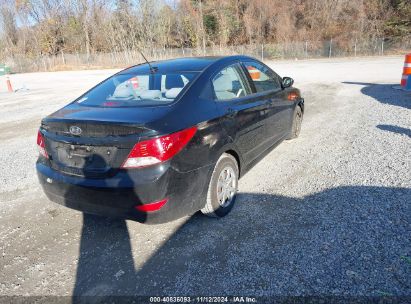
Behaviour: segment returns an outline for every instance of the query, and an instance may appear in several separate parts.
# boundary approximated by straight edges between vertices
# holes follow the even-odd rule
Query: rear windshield
[[[153,106],[170,104],[175,100],[186,85],[193,80],[197,73],[189,72],[176,72],[163,74],[161,73],[135,75],[136,74],[119,74],[112,77],[103,82],[75,101],[80,104],[88,106],[115,107]]]

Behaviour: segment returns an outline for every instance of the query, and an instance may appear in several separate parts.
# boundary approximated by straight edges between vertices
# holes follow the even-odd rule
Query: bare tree
[[[64,59],[66,55],[84,53],[87,59],[102,53],[111,53],[118,62],[131,62],[136,61],[136,48],[148,50],[152,57],[169,48],[194,48],[200,54],[207,47],[224,48],[235,45],[289,43],[297,41],[318,41],[329,40],[338,41],[340,48],[350,49],[354,43],[391,36],[397,39],[406,39],[411,31],[409,16],[411,12],[411,3],[407,0],[253,0],[125,0],[0,0],[0,61],[10,57],[34,58],[45,55],[58,56]]]

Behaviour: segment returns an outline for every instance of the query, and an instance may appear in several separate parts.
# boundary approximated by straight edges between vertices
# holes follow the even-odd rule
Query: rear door
[[[265,65],[257,61],[251,60],[242,62],[243,68],[249,79],[254,94],[267,102],[266,120],[266,138],[269,139],[269,146],[282,139],[286,136],[289,130],[290,123],[290,117],[292,113],[293,104],[288,101],[286,92],[282,89],[280,77],[278,75]]]
[[[233,138],[235,144],[239,150],[245,162],[249,162],[256,158],[258,155],[264,151],[265,133],[265,122],[266,112],[268,108],[266,101],[261,99],[259,96],[253,95],[246,76],[240,64],[236,63],[228,66],[216,73],[212,78],[212,83],[214,98],[221,115],[221,123],[223,127],[227,132],[229,136]]]

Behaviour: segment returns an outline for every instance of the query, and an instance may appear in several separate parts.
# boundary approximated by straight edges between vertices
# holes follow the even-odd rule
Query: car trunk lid
[[[121,166],[134,144],[143,138],[155,136],[158,132],[149,127],[150,119],[157,119],[161,113],[147,108],[143,110],[130,108],[114,109],[82,107],[75,105],[63,109],[49,116],[43,120],[40,129],[44,136],[46,148],[50,156],[50,162],[53,169],[71,175],[90,178],[103,178],[113,175]]]

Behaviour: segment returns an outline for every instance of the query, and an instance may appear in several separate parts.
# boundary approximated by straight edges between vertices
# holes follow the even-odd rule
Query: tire
[[[230,212],[235,202],[238,186],[238,179],[239,173],[238,164],[235,158],[231,154],[224,153],[218,160],[212,173],[208,188],[206,204],[201,210],[202,213],[211,217],[223,217]],[[230,178],[231,175],[231,182],[227,183]]]
[[[294,139],[298,137],[300,133],[301,129],[302,122],[303,118],[303,114],[300,106],[297,106],[294,114],[292,126],[290,134],[288,138],[286,139],[289,140]]]

